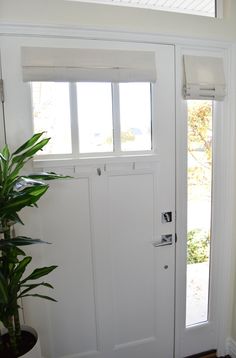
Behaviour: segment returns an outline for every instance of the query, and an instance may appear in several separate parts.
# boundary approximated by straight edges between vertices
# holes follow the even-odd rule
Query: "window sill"
[[[119,155],[113,156],[115,155],[107,156],[86,157],[74,158],[40,158],[38,157],[33,160],[33,169],[44,168],[46,169],[51,167],[55,168],[64,167],[64,168],[71,167],[78,167],[86,165],[104,165],[114,163],[128,163],[133,162],[131,163],[142,162],[150,162],[159,161],[159,156],[155,153],[144,153],[140,154],[131,154]]]

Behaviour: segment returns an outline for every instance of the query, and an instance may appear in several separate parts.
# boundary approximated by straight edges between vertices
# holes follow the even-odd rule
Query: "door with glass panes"
[[[175,108],[174,47],[169,45],[129,44],[112,44],[106,41],[98,45],[103,48],[110,46],[120,50],[148,51],[155,53],[156,80],[140,82],[79,82],[34,81],[23,83],[21,74],[17,81],[18,90],[31,91],[31,97],[34,131],[46,130],[52,138],[51,145],[34,160],[34,170],[48,170],[69,174],[71,178],[51,183],[47,196],[41,199],[37,214],[24,212],[28,235],[32,232],[53,244],[42,249],[37,258],[45,264],[58,264],[58,269],[51,276],[51,283],[55,287],[54,295],[59,301],[55,304],[40,303],[40,310],[37,302],[24,301],[24,316],[27,322],[37,325],[39,332],[43,330],[42,343],[44,357],[139,358],[171,358],[174,354],[174,281],[175,255]],[[17,70],[21,73],[19,58],[22,46],[35,47],[34,38],[28,39],[15,39],[5,44],[4,60],[9,49],[16,54],[11,58]],[[42,46],[59,46],[53,41],[40,39]],[[65,45],[73,47],[81,45],[79,41],[69,40]],[[91,41],[90,46],[98,44]]]

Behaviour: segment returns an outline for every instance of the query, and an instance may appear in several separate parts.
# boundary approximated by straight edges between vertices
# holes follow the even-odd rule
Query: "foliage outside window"
[[[188,249],[187,256],[187,260],[188,264],[193,263],[199,263],[208,261],[209,257],[210,233],[211,200],[212,160],[212,101],[189,101],[188,106],[188,191],[188,195],[189,209],[192,209],[188,227],[187,244]],[[206,222],[202,217],[202,226],[198,218],[204,215],[199,210],[206,211]]]

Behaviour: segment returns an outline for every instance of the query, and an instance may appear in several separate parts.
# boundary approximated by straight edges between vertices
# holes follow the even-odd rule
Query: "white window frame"
[[[233,158],[232,149],[234,134],[229,120],[225,120],[229,114],[230,92],[229,59],[227,50],[223,49],[194,48],[181,46],[176,46],[177,83],[176,104],[177,125],[176,138],[176,155],[177,181],[176,186],[177,190],[176,209],[177,213],[176,228],[178,243],[176,247],[176,337],[175,352],[176,358],[180,358],[194,354],[205,351],[216,347],[219,356],[226,356],[226,341],[232,313],[228,309],[232,295],[230,288],[230,276],[225,273],[230,272],[233,264],[231,251],[233,234],[232,235],[233,202],[229,198],[231,194],[229,188],[232,188],[232,166]],[[214,129],[213,148],[213,189],[212,218],[211,263],[212,281],[210,281],[209,310],[209,321],[186,327],[185,323],[186,305],[186,275],[187,261],[186,263],[187,253],[187,104],[183,96],[183,56],[187,55],[214,56],[223,57],[225,67],[228,91],[224,102],[213,102]],[[226,298],[225,292],[230,292]]]
[[[224,17],[224,7],[223,0],[215,0],[216,4],[216,16],[214,17],[221,19]]]
[[[140,3],[125,2],[121,2],[115,1],[117,2],[113,2],[110,0],[87,0],[88,3],[95,4],[103,4],[113,6],[129,7],[146,9],[160,11],[164,11],[179,14],[191,15],[200,16],[204,16],[214,18],[222,18],[223,16],[223,0],[215,0],[215,5],[216,13],[214,17],[203,15],[200,13],[196,11],[191,13],[187,11],[178,11],[174,9],[163,8],[160,6],[149,6],[144,3],[140,2]],[[81,1],[83,0],[65,0],[67,1],[71,1],[76,2]]]
[[[76,159],[102,158],[111,157],[115,158],[119,157],[134,156],[153,155],[156,152],[154,148],[156,149],[154,132],[155,122],[153,114],[154,114],[154,106],[153,95],[155,84],[150,82],[150,107],[151,109],[150,113],[151,133],[151,149],[149,150],[121,151],[121,140],[120,117],[119,85],[120,83],[110,82],[112,95],[112,113],[113,135],[113,151],[107,152],[95,152],[83,153],[79,152],[79,119],[77,113],[77,99],[76,82],[66,82],[69,86],[69,95],[71,135],[71,141],[72,153],[52,154],[46,154],[35,156],[35,161],[51,160]],[[32,82],[29,83],[31,94],[32,122],[33,126],[33,111],[32,88]]]

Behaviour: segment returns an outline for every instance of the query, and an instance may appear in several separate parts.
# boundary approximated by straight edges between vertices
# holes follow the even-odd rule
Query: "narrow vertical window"
[[[212,101],[190,100],[188,102],[188,199],[187,208],[188,212],[187,235],[187,287],[186,326],[188,326],[208,321],[209,301],[210,253],[211,221],[212,183]]]

